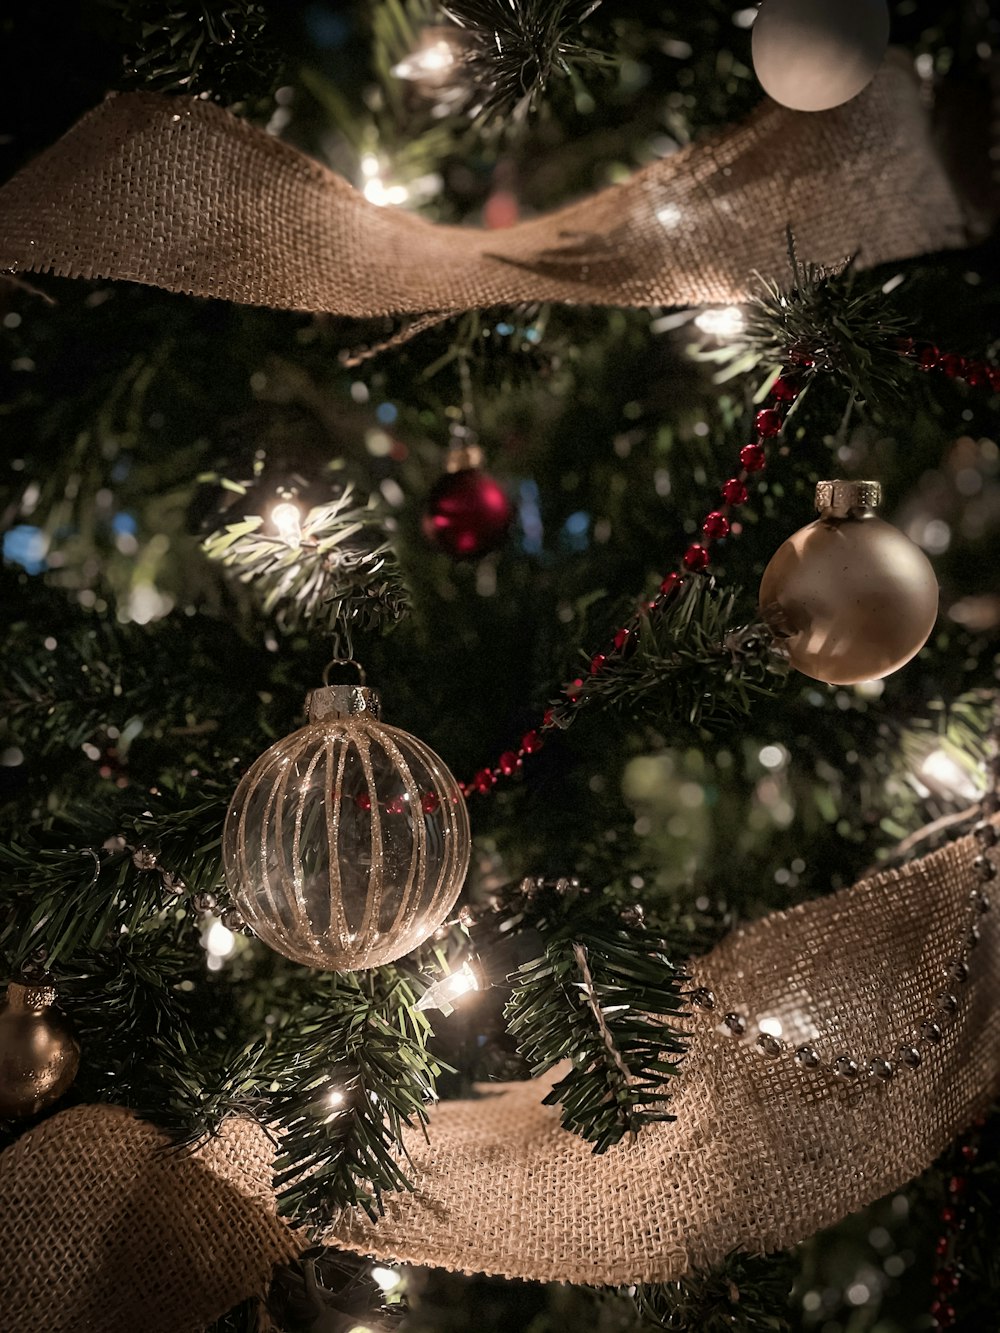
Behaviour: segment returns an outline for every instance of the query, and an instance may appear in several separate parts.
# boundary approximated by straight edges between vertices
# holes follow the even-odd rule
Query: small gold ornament
[[[874,513],[882,494],[877,482],[820,481],[815,492],[820,518],[795,533],[779,548],[764,572],[759,595],[761,613],[782,642],[792,666],[807,676],[831,684],[851,684],[884,677],[907,663],[927,641],[937,617],[938,587],[930,563],[922,551],[901,532]]]
[[[380,722],[378,693],[361,686],[327,686],[307,696],[308,725],[276,743],[256,761],[241,780],[227,814],[223,838],[223,861],[231,897],[253,932],[274,950],[306,966],[334,970],[366,969],[398,959],[429,938],[447,917],[461,891],[470,861],[471,839],[464,797],[452,774],[432,750],[412,735]]]
[[[80,1048],[68,1019],[55,1007],[56,991],[50,984],[10,982],[4,1003],[0,1007],[0,1117],[24,1118],[34,1115],[60,1098],[72,1084],[79,1066]]]

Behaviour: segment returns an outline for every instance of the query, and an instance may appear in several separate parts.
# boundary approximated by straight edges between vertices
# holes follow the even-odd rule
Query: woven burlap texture
[[[837,263],[856,251],[867,266],[963,244],[965,235],[960,207],[934,153],[916,82],[903,62],[890,57],[869,89],[845,106],[820,114],[796,113],[766,101],[745,123],[657,162],[626,181],[570,206],[501,231],[433,225],[400,208],[374,206],[344,180],[290,147],[207,102],[139,93],[110,97],[0,189],[0,269],[132,281],[249,304],[360,316],[413,315],[540,301],[626,306],[685,305],[739,301],[753,288],[755,271],[781,279],[788,271],[785,226],[793,225],[801,254],[818,263]]]
[[[919,861],[739,929],[691,967],[695,981],[716,991],[719,1009],[690,1019],[691,1047],[674,1086],[675,1123],[652,1128],[596,1158],[584,1142],[558,1127],[558,1110],[540,1105],[545,1088],[538,1082],[482,1088],[478,1098],[441,1104],[433,1113],[428,1143],[416,1131],[406,1137],[415,1191],[386,1197],[386,1215],[373,1225],[361,1212],[347,1212],[326,1236],[327,1242],[387,1259],[516,1277],[608,1284],[673,1278],[741,1247],[756,1252],[789,1246],[909,1180],[926,1167],[996,1094],[1000,1072],[1000,930],[996,910],[985,917],[957,1012],[940,1047],[923,1046],[924,1066],[885,1085],[866,1078],[848,1086],[827,1072],[801,1070],[788,1055],[771,1061],[753,1047],[761,1017],[779,1018],[789,1042],[811,1041],[823,1056],[889,1054],[935,1006],[949,962],[966,933],[976,847],[966,838]],[[251,1121],[235,1121],[195,1155],[164,1152],[161,1134],[113,1107],[80,1107],[61,1113],[24,1136],[0,1158],[0,1305],[3,1333],[188,1333],[266,1285],[273,1265],[300,1247],[276,1216],[269,1180],[271,1144]],[[718,1031],[719,1014],[728,1006],[750,1016],[742,1043]]]
[[[914,1024],[931,1013],[967,924],[975,848],[968,838],[908,866],[738,929],[692,968],[694,982],[714,990],[720,1008],[691,1019],[691,1042],[672,1104],[676,1123],[652,1127],[601,1156],[558,1126],[558,1108],[544,1107],[536,1084],[483,1088],[478,1100],[443,1103],[433,1116],[428,1143],[416,1132],[407,1138],[414,1192],[387,1198],[386,1216],[373,1226],[362,1212],[349,1213],[330,1233],[331,1242],[379,1257],[522,1278],[604,1284],[671,1279],[696,1266],[715,1264],[735,1247],[762,1252],[791,1245],[908,1181],[925,1168],[988,1103],[1000,1076],[1000,930],[988,915],[958,1010],[941,1047],[923,1046],[924,1066],[885,1085],[865,1077],[847,1085],[827,1072],[801,1070],[789,1055],[771,1061],[754,1047],[760,1018],[778,1018],[790,1043],[810,1042],[827,1059],[847,1052],[864,1063],[914,1037]],[[723,1009],[741,1011],[751,1019],[742,1043],[717,1030]]]
[[[292,1258],[303,1246],[276,1214],[271,1179],[272,1144],[259,1126],[248,1120],[233,1120],[195,1153],[170,1147],[162,1133],[126,1112],[110,1106],[82,1106],[65,1111],[23,1136],[0,1157],[0,1328],[5,1333],[196,1333],[242,1300],[265,1294],[275,1264]]]

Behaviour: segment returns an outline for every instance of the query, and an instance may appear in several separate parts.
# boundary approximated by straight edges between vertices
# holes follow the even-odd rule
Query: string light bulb
[[[942,749],[935,749],[926,755],[917,770],[917,778],[937,796],[947,798],[955,797],[968,800],[975,800],[979,794],[970,774],[955,759]]]
[[[404,1282],[403,1276],[398,1270],[379,1265],[371,1268],[371,1277],[383,1292],[387,1294],[399,1288]]]
[[[735,306],[706,308],[694,320],[695,325],[703,332],[721,341],[736,339],[745,330],[745,320],[742,310]]]
[[[394,77],[415,83],[435,86],[446,82],[458,60],[458,54],[451,34],[442,29],[437,28],[428,30],[421,45],[391,68],[391,72]]]
[[[416,1006],[420,1012],[438,1008],[446,1017],[451,1014],[455,1007],[452,1002],[473,991],[481,989],[479,976],[470,962],[466,961],[460,968],[435,982],[424,992]]]
[[[290,501],[284,501],[274,506],[271,513],[271,519],[278,532],[279,537],[290,546],[297,548],[301,545],[302,533],[301,521],[302,515],[299,506]]]

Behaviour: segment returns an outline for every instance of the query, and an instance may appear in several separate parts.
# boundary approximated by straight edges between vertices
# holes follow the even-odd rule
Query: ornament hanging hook
[[[365,674],[364,670],[354,657],[353,643],[349,625],[345,623],[338,623],[332,633],[332,646],[333,656],[324,669],[322,680],[324,685],[329,685],[329,673],[333,667],[352,665],[356,667],[359,673],[359,681],[360,685],[365,685]]]
[[[362,665],[352,657],[342,657],[336,656],[324,668],[322,679],[324,687],[330,685],[329,676],[331,671],[334,667],[347,666],[352,666],[358,670],[359,684],[364,686],[366,682],[366,674]]]

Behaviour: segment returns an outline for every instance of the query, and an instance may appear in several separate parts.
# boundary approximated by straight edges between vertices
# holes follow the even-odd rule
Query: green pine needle
[[[229,568],[240,581],[251,586],[259,598],[263,613],[272,617],[283,633],[320,628],[331,632],[354,626],[363,630],[383,629],[399,621],[407,610],[407,597],[395,555],[382,523],[380,507],[373,501],[355,503],[353,488],[348,484],[338,499],[312,508],[302,522],[302,543],[294,545],[267,529],[265,518],[254,514],[211,535],[202,545],[207,554]]]
[[[507,1025],[536,1076],[569,1058],[573,1068],[556,1083],[545,1102],[562,1106],[561,1124],[592,1142],[598,1154],[648,1124],[670,1120],[666,1087],[685,1048],[681,1032],[669,1022],[684,1010],[680,991],[683,975],[663,952],[663,939],[636,922],[630,924],[579,905],[573,918],[546,938],[543,955],[522,966],[513,978],[514,989],[507,1006]]]

